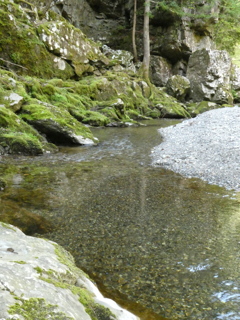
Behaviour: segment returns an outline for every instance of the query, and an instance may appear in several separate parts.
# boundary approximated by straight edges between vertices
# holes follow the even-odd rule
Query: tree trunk
[[[143,61],[142,67],[143,77],[148,83],[149,81],[149,76],[150,58],[150,45],[149,28],[149,24],[150,6],[150,0],[146,0],[145,2],[144,19],[143,39],[144,52]]]
[[[134,0],[134,4],[133,21],[132,37],[133,53],[134,57],[134,61],[137,62],[138,60],[137,50],[136,45],[136,29],[137,13],[137,0]]]

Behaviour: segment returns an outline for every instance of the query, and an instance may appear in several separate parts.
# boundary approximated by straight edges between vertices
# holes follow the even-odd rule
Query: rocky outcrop
[[[225,103],[232,103],[233,98],[231,92],[230,80],[231,72],[231,59],[226,51],[212,50],[203,49],[194,52],[191,56],[189,60],[187,72],[187,77],[190,81],[191,85],[191,91],[190,96],[193,101],[197,102],[204,100],[211,101],[222,104]]]
[[[1,97],[0,118],[0,153],[25,154],[37,155],[49,151],[55,151],[58,149],[53,145],[80,145],[93,144],[97,142],[87,125],[96,126],[116,125],[120,126],[150,117],[163,117],[169,114],[173,117],[185,117],[190,116],[180,103],[155,86],[151,86],[141,79],[130,75],[121,69],[129,68],[132,75],[132,55],[122,51],[116,53],[115,58],[119,71],[108,71],[103,75],[86,77],[78,81],[71,80],[65,81],[59,79],[45,80],[21,76],[21,82],[13,73],[1,71],[0,86]],[[8,97],[18,97],[18,105],[14,103]]]
[[[44,23],[39,26],[37,30],[40,38],[47,48],[49,52],[53,53],[56,57],[55,60],[61,70],[65,70],[68,62],[74,69],[75,74],[80,77],[85,73],[89,74],[99,69],[104,65],[108,65],[109,61],[102,53],[99,48],[94,42],[90,42],[83,33],[79,29],[75,28],[68,23],[64,21],[49,21],[51,22]]]
[[[93,319],[100,320],[137,320],[138,318],[132,314],[118,306],[114,301],[104,298],[95,286],[83,272],[75,266],[72,256],[62,248],[53,242],[24,235],[19,229],[8,224],[0,223],[0,251],[1,255],[0,266],[0,295],[1,299],[0,310],[0,317],[3,319],[32,319],[49,318],[57,320],[89,320]]]
[[[151,50],[152,56],[161,57],[166,59],[171,62],[172,66],[182,60],[187,61],[192,52],[204,48],[211,49],[215,49],[215,44],[210,35],[211,27],[214,23],[214,19],[205,21],[201,19],[197,19],[193,18],[193,10],[200,15],[202,11],[202,2],[197,2],[194,8],[183,10],[188,11],[184,19],[170,10],[161,9],[159,5],[157,9],[152,11],[150,24],[151,42]],[[133,14],[133,0],[128,1],[122,0],[118,1],[72,0],[63,0],[56,10],[71,22],[74,26],[83,30],[88,36],[100,41],[114,49],[123,49],[128,51],[132,51],[131,33]],[[138,15],[137,32],[137,45],[140,58],[142,55],[142,17]],[[212,7],[213,12],[208,12],[212,15],[219,8]],[[153,78],[154,83],[159,86],[158,79]],[[141,11],[143,2],[137,4]]]

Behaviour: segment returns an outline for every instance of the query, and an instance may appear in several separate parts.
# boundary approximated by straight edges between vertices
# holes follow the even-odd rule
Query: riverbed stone
[[[114,301],[104,298],[93,283],[89,280],[84,272],[77,268],[71,255],[61,247],[53,242],[38,238],[27,236],[14,226],[0,222],[0,295],[1,299],[0,310],[0,314],[3,319],[37,319],[41,316],[45,319],[49,318],[57,320],[88,320],[95,319],[100,320],[105,319],[110,320],[114,319],[119,320],[138,320],[138,318],[132,314],[118,306]]]

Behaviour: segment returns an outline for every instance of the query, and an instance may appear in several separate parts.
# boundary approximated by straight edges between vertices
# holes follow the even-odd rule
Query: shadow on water
[[[101,140],[98,147],[64,148],[57,154],[34,158],[6,159],[17,168],[15,173],[23,180],[17,185],[8,185],[8,194],[16,193],[16,188],[27,190],[41,190],[44,196],[42,208],[26,201],[22,206],[28,206],[34,213],[42,215],[55,223],[55,231],[43,235],[62,245],[73,254],[78,265],[94,278],[104,293],[109,297],[115,299],[145,320],[175,319],[200,320],[224,319],[233,320],[240,319],[240,286],[239,279],[240,219],[239,196],[219,187],[209,185],[197,179],[188,179],[167,170],[151,167],[150,151],[161,139],[157,131],[158,127],[178,123],[161,120],[150,123],[147,127],[118,129],[114,128],[95,129],[94,133]],[[8,181],[14,178],[9,174]]]

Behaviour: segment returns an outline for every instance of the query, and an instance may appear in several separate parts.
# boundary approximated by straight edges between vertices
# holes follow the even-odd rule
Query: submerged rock
[[[1,204],[0,221],[16,226],[26,234],[31,235],[35,233],[42,234],[49,232],[53,230],[53,226],[51,222],[50,222],[45,218],[21,207],[18,203],[14,201],[1,199]],[[2,190],[1,187],[1,180],[0,183],[0,190]]]
[[[1,256],[0,265],[0,295],[1,299],[0,310],[0,316],[4,319],[39,319],[39,317],[46,319],[50,318],[57,320],[89,320],[93,319],[102,320],[138,320],[136,316],[118,306],[115,302],[102,296],[96,287],[87,277],[82,271],[75,266],[72,256],[61,247],[53,242],[24,235],[18,228],[0,222],[0,252]]]

